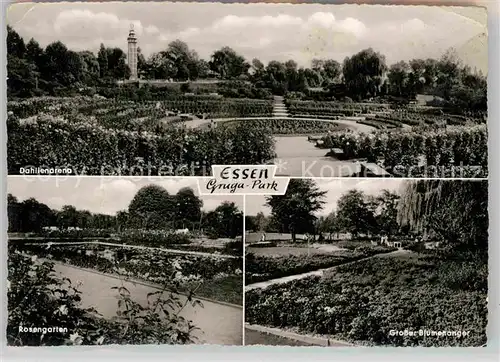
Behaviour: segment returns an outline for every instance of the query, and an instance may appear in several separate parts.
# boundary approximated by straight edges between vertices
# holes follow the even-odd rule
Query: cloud
[[[198,185],[196,179],[183,178],[181,179],[169,179],[160,181],[154,183],[164,188],[171,194],[175,194],[181,189],[187,187],[193,190],[195,194],[198,194]]]
[[[121,179],[108,181],[108,179],[99,180],[97,178],[96,181],[101,183],[93,188],[93,194],[87,194],[83,192],[80,192],[80,201],[79,203],[87,209],[106,214],[113,214],[120,210],[126,209],[137,191],[137,187],[135,183],[130,180]]]
[[[451,46],[459,47],[479,34],[486,32],[485,14],[475,14],[478,10],[468,9],[456,12],[444,7],[371,6],[345,5],[341,6],[276,4],[272,5],[237,5],[173,3],[158,3],[150,6],[153,11],[145,11],[140,4],[129,3],[61,4],[38,6],[26,15],[19,10],[18,19],[8,20],[26,38],[34,37],[44,46],[55,40],[61,40],[72,49],[79,50],[88,49],[96,52],[101,42],[108,46],[127,48],[126,38],[131,23],[137,32],[139,45],[146,56],[165,49],[168,43],[176,39],[183,40],[203,58],[207,60],[215,50],[227,45],[239,52],[249,60],[256,57],[266,62],[274,59],[284,61],[293,57],[302,66],[307,66],[314,57],[329,58],[341,61],[346,57],[370,46],[385,55],[388,63],[416,58],[439,57]],[[486,51],[478,51],[476,57],[486,57]],[[470,63],[485,63],[472,59]],[[478,47],[488,47],[480,43]],[[12,9],[9,16],[14,17]]]

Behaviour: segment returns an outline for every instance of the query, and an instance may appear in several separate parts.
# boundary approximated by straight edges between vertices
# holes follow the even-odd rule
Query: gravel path
[[[208,301],[202,301],[203,308],[198,306],[194,308],[188,304],[180,314],[185,318],[191,320],[200,330],[195,333],[200,343],[230,345],[241,345],[243,336],[243,309]],[[83,269],[57,263],[54,267],[55,271],[75,283],[79,281],[83,284],[78,288],[82,293],[82,303],[84,307],[92,306],[105,317],[109,318],[116,315],[117,307],[116,290],[111,290],[111,287],[120,286],[122,282],[114,277],[88,271]],[[129,290],[133,299],[143,305],[147,304],[147,294],[159,290],[155,287],[131,282],[123,282],[124,286]],[[187,299],[184,295],[178,295],[182,304]]]
[[[272,285],[281,284],[287,283],[294,280],[298,280],[306,278],[313,276],[323,276],[326,271],[331,271],[340,266],[342,266],[355,263],[373,258],[381,256],[387,257],[388,256],[397,254],[401,254],[403,251],[399,250],[383,254],[378,254],[339,265],[333,266],[334,267],[325,268],[305,273],[288,276],[269,280],[252,284],[245,286],[245,292],[254,289],[264,289]]]

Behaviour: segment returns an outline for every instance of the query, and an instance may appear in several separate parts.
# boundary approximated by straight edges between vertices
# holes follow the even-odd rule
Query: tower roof
[[[132,23],[129,31],[128,39],[136,39],[136,35],[135,33],[133,24]]]

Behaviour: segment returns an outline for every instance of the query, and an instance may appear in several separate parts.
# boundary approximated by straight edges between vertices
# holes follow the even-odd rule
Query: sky
[[[343,179],[328,180],[320,179],[315,181],[318,187],[322,190],[327,192],[324,199],[325,203],[324,208],[316,214],[319,216],[325,216],[336,210],[337,203],[341,196],[350,190],[355,189],[362,191],[368,195],[377,195],[384,189],[394,192],[399,192],[401,189],[405,180],[401,179],[371,179],[363,180],[353,179],[349,180]],[[255,216],[258,212],[262,212],[267,216],[271,214],[271,209],[265,205],[266,201],[266,196],[246,196],[245,211],[246,215]]]
[[[54,209],[60,210],[65,205],[72,205],[81,210],[87,210],[91,212],[112,215],[119,211],[128,209],[130,202],[141,187],[153,184],[164,187],[170,194],[174,194],[184,187],[191,187],[198,196],[198,187],[197,180],[192,178],[142,178],[84,177],[59,177],[55,176],[39,177],[21,177],[9,177],[7,183],[7,191],[17,197],[19,201],[32,197]],[[225,201],[234,202],[239,209],[243,211],[243,196],[201,196],[200,198],[203,202],[203,210],[209,211],[214,209]]]
[[[308,66],[313,58],[334,59],[341,62],[346,57],[366,48],[371,47],[385,54],[388,64],[415,58],[440,57],[449,47],[454,47],[462,60],[472,67],[487,73],[487,14],[484,8],[466,7],[353,5],[284,4],[162,3],[96,3],[66,3],[48,4],[14,4],[7,9],[7,22],[26,39],[33,37],[43,46],[57,40],[64,42],[70,49],[97,51],[100,44],[126,49],[128,31],[132,23],[138,36],[138,43],[146,56],[165,49],[170,41],[177,39],[183,40],[203,58],[208,60],[212,51],[228,45],[250,60],[257,57],[266,63],[271,60],[285,61],[292,58],[301,66]]]

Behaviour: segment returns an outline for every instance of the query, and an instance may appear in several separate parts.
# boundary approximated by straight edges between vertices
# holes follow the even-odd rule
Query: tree
[[[166,189],[156,185],[151,185],[141,188],[135,195],[130,204],[128,209],[131,220],[136,227],[152,229],[161,229],[166,227],[174,217],[174,209],[173,200]]]
[[[398,213],[398,209],[400,196],[396,193],[391,192],[387,190],[383,190],[381,194],[376,198],[377,204],[377,210],[376,221],[379,233],[382,233],[386,235],[393,235],[399,231],[399,226],[397,218]]]
[[[269,222],[268,218],[261,212],[259,212],[255,217],[255,221],[257,229],[257,231],[262,231],[266,230],[267,225],[268,227]]]
[[[168,77],[165,78],[172,78],[179,81],[194,80],[198,78],[198,66],[199,58],[196,52],[189,49],[188,45],[184,41],[176,40],[168,44],[167,49],[154,58],[156,68],[158,69]]]
[[[304,179],[291,179],[288,186],[287,191],[285,195],[275,195],[267,197],[267,205],[271,207],[272,211],[272,216],[282,227],[284,231],[291,233],[293,242],[296,242],[296,234],[302,232],[309,232],[313,229],[316,216],[313,214],[323,208],[325,191],[321,191],[312,180]]]
[[[144,75],[148,73],[148,65],[144,55],[140,47],[138,47],[137,50],[137,71],[139,75]]]
[[[341,230],[348,232],[354,237],[356,237],[361,234],[368,234],[373,229],[374,221],[374,215],[367,202],[364,193],[358,190],[351,190],[341,196],[337,204],[337,213],[336,220]]]
[[[92,52],[88,51],[84,51],[79,53],[80,57],[82,61],[83,67],[82,71],[83,75],[82,77],[84,82],[87,84],[95,84],[98,80],[100,76],[100,65],[98,60]]]
[[[341,71],[341,65],[337,61],[329,59],[325,60],[321,59],[312,59],[312,69],[317,75],[316,77],[321,79],[321,85],[325,87],[332,83],[338,83],[340,79]]]
[[[7,199],[8,203],[8,207],[7,211],[9,224],[8,229],[9,232],[15,232],[20,230],[21,212],[21,206],[16,197],[9,193]]]
[[[237,53],[231,48],[227,46],[215,51],[212,55],[209,64],[211,70],[215,72],[219,75],[221,79],[232,79],[237,78],[242,75],[247,75],[250,65],[246,62],[245,58]]]
[[[254,232],[258,230],[258,228],[256,222],[256,218],[255,216],[245,215],[245,228],[246,232],[252,231]]]
[[[109,67],[108,62],[108,53],[106,47],[101,43],[97,58],[99,65],[100,73],[100,77],[103,78],[107,76]]]
[[[391,94],[398,96],[402,96],[406,94],[408,90],[409,86],[409,79],[410,67],[404,60],[394,64],[390,67],[387,75],[390,83],[391,90]]]
[[[78,212],[74,206],[68,205],[64,205],[59,213],[58,211],[57,218],[58,224],[61,228],[66,229],[69,227],[74,227],[78,226]]]
[[[198,72],[198,78],[204,79],[208,77],[210,74],[210,67],[209,62],[205,61],[207,60],[199,59],[198,62],[197,66]]]
[[[353,98],[362,99],[372,96],[376,96],[378,94],[383,83],[383,77],[387,69],[385,58],[382,54],[376,52],[371,48],[360,51],[351,57],[347,57],[344,61],[343,68],[343,77],[348,92]]]
[[[38,71],[41,68],[43,59],[44,52],[43,48],[40,47],[39,43],[32,38],[31,38],[29,42],[27,43],[26,48],[26,58],[28,61],[36,66]]]
[[[127,211],[121,210],[123,211],[119,211],[116,216],[116,225],[117,229],[119,232],[124,230],[125,229],[126,229],[129,224],[130,215],[129,214]]]
[[[9,96],[17,96],[28,97],[33,95],[33,91],[36,87],[37,79],[37,73],[35,65],[24,59],[18,58],[9,54],[7,56],[7,74],[8,78],[7,83]]]
[[[451,247],[451,251],[458,254],[471,253],[487,258],[488,248],[488,229],[489,225],[488,210],[488,181],[465,181],[461,182],[445,180],[421,180],[417,181],[407,181],[401,196],[401,200],[398,210],[398,221],[403,226],[407,226],[413,231],[426,234],[433,233],[438,235],[441,240]]]
[[[337,220],[336,214],[333,210],[330,214],[325,217],[321,217],[318,226],[318,231],[321,233],[328,234],[328,239],[332,241],[332,236],[334,233],[338,233],[340,230]]]
[[[126,60],[126,56],[122,49],[118,48],[106,48],[107,56],[107,62],[108,66],[107,75],[113,79],[128,79],[130,76],[130,70],[127,64]]]
[[[185,223],[189,221],[191,228],[194,222],[200,223],[201,215],[201,209],[204,203],[194,193],[194,191],[190,188],[181,188],[174,197],[175,209],[175,215],[176,221],[180,222],[183,228],[185,227]]]
[[[208,212],[204,218],[203,223],[205,229],[210,236],[214,238],[235,238],[238,236],[242,236],[243,232],[243,214],[233,202],[224,202],[215,209],[215,210]]]
[[[12,27],[8,25],[7,28],[7,54],[8,54],[17,58],[24,58],[26,50],[26,46],[24,40],[20,36]]]
[[[37,200],[33,198],[29,198],[21,203],[19,209],[20,209],[19,220],[19,231],[24,232],[34,232],[41,231],[44,226],[54,225],[56,217],[54,211],[52,210],[46,205],[37,201]]]

